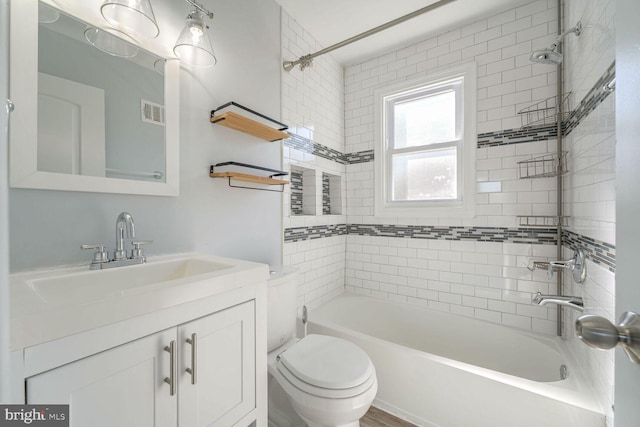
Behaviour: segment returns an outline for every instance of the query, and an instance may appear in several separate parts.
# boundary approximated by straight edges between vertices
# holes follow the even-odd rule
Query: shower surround
[[[529,63],[530,52],[550,45],[557,36],[557,1],[537,0],[425,39],[344,69],[328,55],[315,59],[314,68],[283,73],[283,114],[292,127],[292,137],[285,141],[285,163],[305,166],[344,177],[343,215],[289,216],[289,195],[285,194],[284,262],[301,268],[299,305],[316,306],[344,291],[409,303],[554,336],[557,326],[556,309],[530,304],[535,292],[555,293],[555,280],[549,281],[544,270],[529,271],[532,261],[556,259],[554,229],[524,229],[517,224],[517,215],[556,215],[556,178],[518,179],[517,162],[556,151],[555,128],[544,128],[522,131],[519,110],[556,94],[556,66]],[[471,219],[375,217],[373,204],[374,90],[399,81],[410,80],[472,61],[477,64],[477,109],[476,216]],[[612,128],[613,95],[594,104],[573,128],[565,142],[570,162],[564,190],[565,212],[573,217],[563,235],[565,253],[577,242],[588,247],[592,255],[588,262],[590,276],[584,288],[566,286],[565,294],[584,295],[587,308],[612,319],[615,263],[615,240],[611,231],[614,215]],[[565,47],[566,87],[572,91],[571,106],[574,110],[613,65],[612,36],[613,2],[570,1],[565,5],[567,26],[581,20],[586,28],[580,37],[570,37]],[[589,376],[611,423],[612,358],[573,342],[570,317],[566,319],[565,334]],[[293,57],[321,48],[309,34],[283,11],[283,58]],[[595,123],[607,123],[606,133],[589,134]],[[591,160],[598,147],[603,149],[597,161]],[[338,124],[344,120],[344,135]]]

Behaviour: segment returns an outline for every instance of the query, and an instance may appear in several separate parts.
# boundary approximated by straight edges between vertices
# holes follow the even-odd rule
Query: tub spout
[[[578,311],[583,311],[584,309],[583,299],[581,297],[573,296],[547,295],[543,295],[539,291],[534,298],[532,302],[538,305],[543,306],[547,304],[555,304],[565,306],[574,309]]]

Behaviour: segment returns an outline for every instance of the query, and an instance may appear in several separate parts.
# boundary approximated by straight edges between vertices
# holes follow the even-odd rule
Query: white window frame
[[[375,114],[374,155],[375,181],[375,215],[385,217],[445,217],[470,218],[475,215],[475,195],[477,135],[476,130],[476,63],[473,62],[419,79],[401,82],[374,91]],[[390,149],[390,142],[387,133],[392,124],[387,109],[387,104],[393,105],[393,100],[400,100],[423,93],[435,93],[452,88],[456,84],[461,85],[456,100],[462,100],[462,109],[456,111],[461,117],[462,129],[456,140],[425,146],[430,149],[454,147],[458,148],[458,165],[457,170],[458,200],[392,201],[391,164],[393,154],[421,151],[421,147],[412,147],[400,149]]]

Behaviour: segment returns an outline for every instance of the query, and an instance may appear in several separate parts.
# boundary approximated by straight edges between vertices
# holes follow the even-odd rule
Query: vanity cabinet
[[[70,404],[70,417],[72,426],[112,426],[167,427],[177,425],[177,415],[176,396],[169,396],[169,386],[163,380],[170,370],[170,362],[168,354],[163,349],[169,342],[176,339],[176,329],[170,329],[114,348],[26,379],[26,399],[28,404]]]
[[[178,400],[179,426],[229,426],[234,425],[255,407],[256,398],[255,375],[255,335],[254,302],[250,301],[178,327],[179,356],[178,383]]]
[[[256,300],[249,300],[211,314],[56,368],[26,379],[26,403],[59,404],[70,404],[71,426],[120,426],[143,427],[184,426],[189,427],[247,425],[256,420]],[[170,376],[173,369],[175,393],[171,394]],[[174,354],[172,359],[170,351],[172,341]]]

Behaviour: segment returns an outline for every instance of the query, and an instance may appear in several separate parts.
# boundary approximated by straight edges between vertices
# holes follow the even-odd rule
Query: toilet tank
[[[268,353],[277,348],[294,336],[296,325],[297,282],[298,278],[297,270],[291,267],[281,267],[279,268],[272,268],[270,278],[267,282],[267,341]]]

